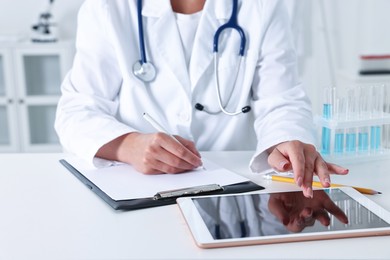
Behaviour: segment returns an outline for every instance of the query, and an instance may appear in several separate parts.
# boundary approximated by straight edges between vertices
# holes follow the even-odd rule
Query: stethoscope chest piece
[[[156,75],[156,71],[155,66],[151,63],[149,62],[141,63],[141,61],[136,61],[133,66],[133,74],[139,79],[144,82],[149,82],[155,79]]]

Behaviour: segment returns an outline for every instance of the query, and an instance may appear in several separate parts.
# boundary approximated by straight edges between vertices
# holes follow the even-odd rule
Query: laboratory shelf
[[[322,156],[326,161],[341,164],[361,163],[378,160],[386,160],[390,159],[390,113],[383,112],[380,117],[374,118],[348,120],[326,119],[320,116],[315,116],[315,122],[319,136],[321,136],[321,142],[318,146]]]
[[[317,125],[318,125],[332,129],[343,129],[350,128],[363,127],[370,126],[383,125],[390,124],[390,113],[384,113],[384,111],[382,117],[363,119],[339,120],[335,119],[326,119],[322,117],[318,116],[316,116],[315,120]]]
[[[325,161],[337,164],[343,166],[341,165],[346,165],[364,163],[381,160],[389,160],[390,158],[390,149],[383,149],[374,153],[368,152],[364,153],[344,154],[334,155],[336,154],[330,155],[322,155]]]

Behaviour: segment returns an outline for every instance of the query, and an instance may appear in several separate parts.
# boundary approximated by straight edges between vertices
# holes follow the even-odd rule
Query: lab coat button
[[[183,122],[186,122],[190,120],[190,117],[188,113],[184,112],[180,112],[179,115],[179,120]]]

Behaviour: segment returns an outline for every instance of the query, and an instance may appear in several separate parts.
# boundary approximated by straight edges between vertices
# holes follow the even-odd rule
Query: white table
[[[390,259],[390,237],[375,237],[331,240],[215,249],[200,249],[195,244],[177,205],[126,212],[115,211],[58,163],[63,154],[0,154],[0,204],[1,208],[0,219],[0,259],[186,259],[288,259]],[[349,176],[332,178],[335,182],[367,187],[382,191],[382,195],[368,196],[373,200],[390,211],[390,162],[373,162],[351,166]],[[269,190],[286,190],[296,189],[294,185],[263,180],[262,177],[250,174],[247,165],[252,152],[207,152],[202,155],[231,170],[249,177]]]

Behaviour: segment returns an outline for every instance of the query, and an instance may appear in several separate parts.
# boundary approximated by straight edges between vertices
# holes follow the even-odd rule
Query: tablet
[[[265,193],[261,192],[242,194],[198,197],[184,197],[176,200],[197,245],[202,248],[207,248],[275,243],[314,240],[369,236],[390,235],[390,213],[369,199],[352,188],[344,187],[316,190],[312,199],[305,198],[301,191]]]

